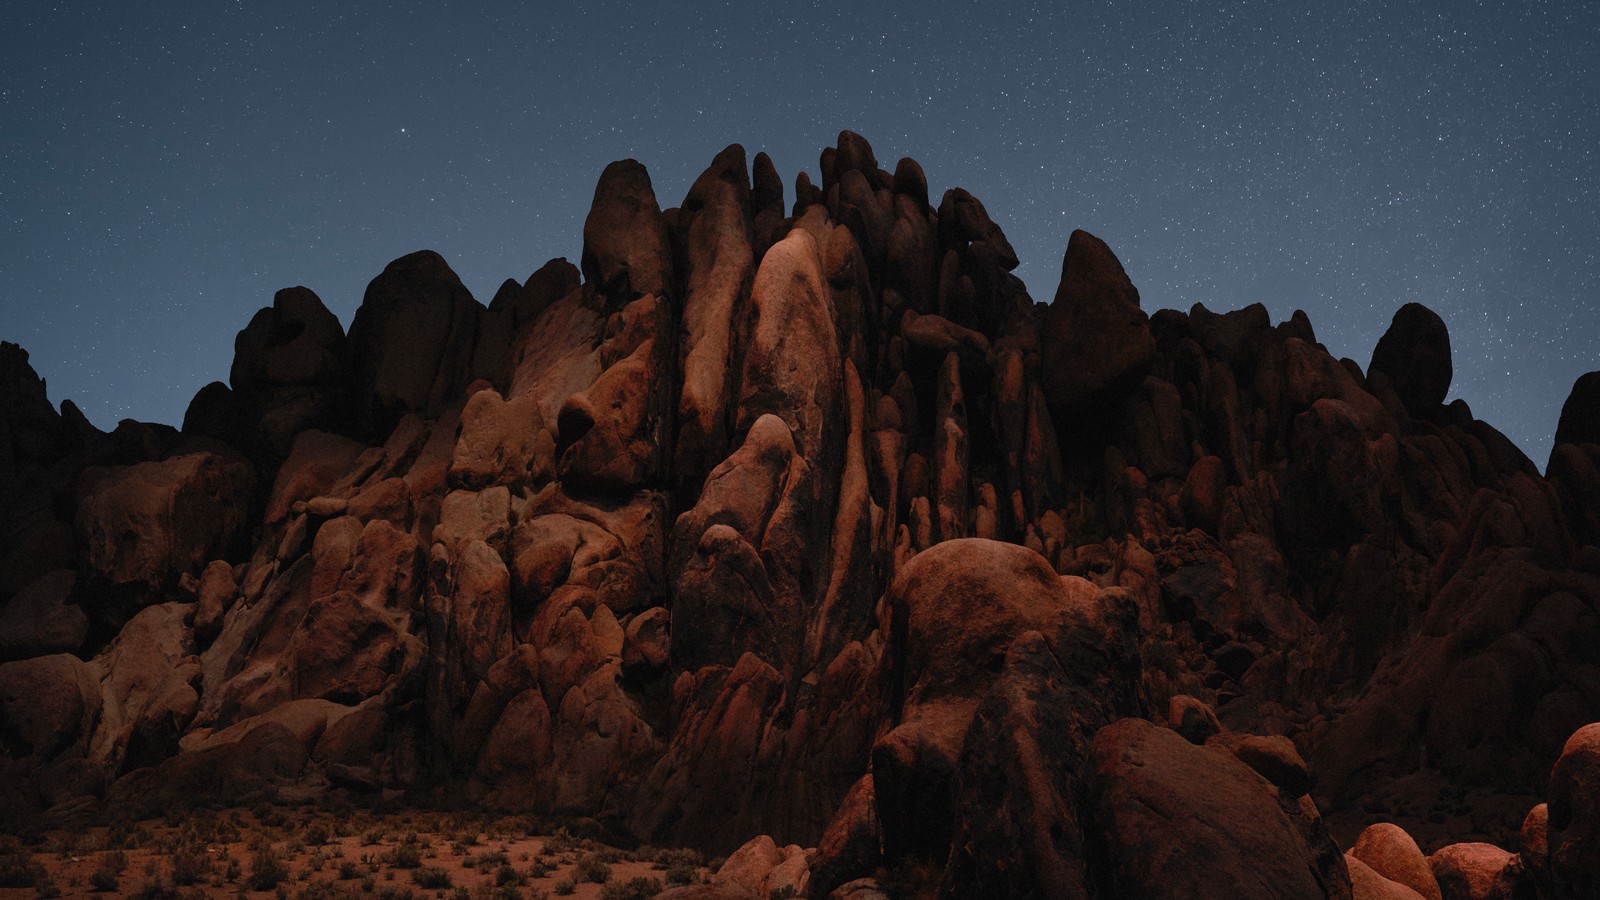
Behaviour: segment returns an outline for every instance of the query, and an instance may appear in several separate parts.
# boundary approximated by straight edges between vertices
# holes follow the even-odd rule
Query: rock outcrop
[[[1148,311],[1111,248],[1083,230],[1070,235],[1053,303],[1036,305],[1015,275],[1016,251],[978,199],[956,187],[931,203],[928,173],[908,158],[884,169],[863,137],[847,131],[796,184],[791,216],[772,159],[734,145],[719,153],[679,207],[661,210],[645,167],[630,159],[605,168],[584,228],[581,267],[555,259],[481,306],[437,253],[402,256],[373,280],[347,334],[309,289],[285,289],[240,332],[230,382],[201,389],[181,430],[130,422],[100,434],[68,402],[55,411],[20,347],[0,345],[0,794],[17,820],[376,789],[591,820],[620,838],[734,853],[714,884],[677,889],[676,896],[878,896],[911,883],[944,896],[1583,897],[1600,883],[1600,486],[1600,372],[1580,378],[1565,408],[1546,475],[1448,392],[1453,368],[1445,322],[1417,304],[1400,309],[1366,369],[1328,353],[1302,313],[1274,325],[1264,307]]]

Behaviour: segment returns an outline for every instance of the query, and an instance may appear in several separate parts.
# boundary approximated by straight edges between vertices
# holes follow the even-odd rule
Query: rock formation
[[[1263,307],[1148,311],[1109,246],[1083,230],[1070,235],[1053,302],[1037,305],[1014,274],[1016,252],[978,199],[956,188],[931,205],[926,173],[908,158],[885,170],[863,137],[846,131],[822,156],[818,183],[800,173],[790,216],[772,160],[734,145],[718,155],[678,208],[661,209],[645,168],[630,159],[605,167],[586,223],[581,268],[556,259],[480,306],[437,253],[402,256],[374,279],[347,335],[309,289],[285,289],[239,333],[230,384],[202,388],[180,430],[131,422],[100,434],[68,403],[57,413],[19,347],[0,345],[0,804],[18,821],[329,792],[386,791],[595,820],[615,838],[735,852],[716,884],[675,896],[867,896],[912,872],[944,896],[1584,897],[1600,883],[1600,545],[1600,372],[1580,379],[1564,412],[1546,475],[1448,391],[1452,370],[1445,322],[1417,304],[1398,311],[1367,369],[1328,354],[1302,313],[1274,326]]]

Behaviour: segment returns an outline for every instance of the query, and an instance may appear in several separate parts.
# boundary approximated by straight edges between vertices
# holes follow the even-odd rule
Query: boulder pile
[[[644,166],[626,159],[603,170],[576,265],[555,259],[481,305],[435,252],[405,255],[374,278],[347,334],[310,289],[284,289],[239,334],[230,382],[200,389],[180,430],[129,421],[101,434],[69,402],[54,410],[20,347],[0,344],[0,802],[17,822],[342,791],[450,800],[592,820],[616,838],[732,853],[716,881],[673,896],[882,896],[910,877],[948,897],[1595,897],[1600,888],[1600,525],[1600,372],[1573,387],[1545,473],[1449,392],[1452,364],[1446,323],[1417,303],[1400,308],[1367,366],[1328,353],[1301,312],[1275,325],[1262,305],[1231,312],[1147,310],[1111,248],[1083,230],[1069,236],[1054,300],[1038,304],[1015,275],[1016,252],[978,199],[952,188],[933,206],[926,176],[913,159],[882,169],[866,139],[845,131],[787,203],[771,159],[730,145],[673,208],[662,209]]]

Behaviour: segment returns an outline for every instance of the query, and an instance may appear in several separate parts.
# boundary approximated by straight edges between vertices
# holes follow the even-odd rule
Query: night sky
[[[1144,307],[1234,309],[1259,300],[1278,321],[1303,307],[1329,350],[1363,364],[1400,304],[1424,302],[1449,324],[1456,366],[1451,393],[1517,442],[1542,469],[1561,405],[1578,374],[1600,368],[1600,12],[1595,2],[1386,3],[1000,3],[692,2],[541,4],[495,16],[469,3],[343,3],[346,13],[282,3],[9,4],[0,33],[0,337],[24,345],[55,402],[71,398],[102,429],[125,417],[176,424],[199,387],[228,377],[233,337],[281,286],[310,286],[348,327],[366,284],[389,260],[422,247],[440,251],[480,301],[557,255],[576,261],[594,182],[608,161],[633,156],[649,167],[662,206],[675,205],[718,149],[733,141],[774,157],[791,204],[793,179],[846,127],[866,135],[886,168],[906,154],[923,163],[934,195],[959,184],[979,197],[1016,247],[1034,299],[1052,298],[1068,233],[1080,226],[1107,240],[1142,293]]]

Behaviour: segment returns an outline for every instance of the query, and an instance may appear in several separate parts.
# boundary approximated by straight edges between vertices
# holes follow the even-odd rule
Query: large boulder
[[[1281,797],[1264,778],[1225,752],[1194,746],[1169,729],[1138,719],[1123,719],[1097,732],[1092,743],[1089,778],[1095,824],[1103,838],[1107,862],[1106,880],[1116,896],[1191,898],[1350,898],[1352,889],[1343,859],[1317,820],[1309,820],[1299,805]]]
[[[1442,900],[1440,888],[1427,859],[1411,836],[1404,829],[1390,823],[1377,823],[1364,829],[1349,852],[1377,874],[1390,881],[1406,886],[1427,900]]]
[[[1554,443],[1600,444],[1600,371],[1585,373],[1577,379],[1563,407],[1554,438]]]
[[[693,184],[678,214],[677,231],[683,257],[684,302],[679,350],[682,386],[678,404],[678,433],[675,445],[677,480],[691,491],[728,450],[729,406],[737,372],[737,331],[741,324],[755,269],[747,210],[751,199],[742,146],[735,144],[723,150]]]
[[[75,653],[81,648],[87,635],[88,621],[81,607],[71,600],[77,573],[64,569],[52,572],[35,579],[0,607],[0,661],[27,658],[58,653]]]
[[[635,160],[627,159],[610,163],[602,173],[596,187],[592,205],[583,229],[584,241],[581,264],[585,279],[607,298],[609,307],[618,308],[641,294],[666,295],[674,292],[671,251],[655,194],[646,168]]]
[[[339,321],[310,289],[298,286],[277,291],[272,306],[260,309],[235,339],[235,353],[230,373],[234,411],[240,431],[214,435],[241,441],[241,449],[253,449],[243,442],[262,441],[280,459],[287,453],[296,433],[308,427],[337,427],[346,423],[340,421],[347,388],[344,379],[345,332]],[[187,416],[184,431],[192,430]]]
[[[85,563],[91,575],[112,585],[137,585],[152,589],[175,582],[184,573],[196,577],[206,563],[233,550],[233,543],[245,525],[254,478],[252,466],[238,457],[212,452],[195,452],[134,465],[84,471],[77,517],[77,535],[85,549]]]
[[[455,402],[472,377],[472,361],[477,329],[483,310],[440,254],[425,249],[394,260],[368,285],[361,307],[357,310],[348,335],[349,365],[356,397],[359,431],[368,436],[386,435],[407,411],[434,418]]]
[[[1375,346],[1368,372],[1369,377],[1382,374],[1396,392],[1410,415],[1417,418],[1432,418],[1446,398],[1453,374],[1449,337],[1446,325],[1437,314],[1419,303],[1407,303],[1397,311],[1388,329]]]
[[[1547,846],[1549,879],[1556,885],[1560,897],[1585,897],[1600,894],[1600,722],[1582,727],[1568,739],[1551,771],[1548,794]]]
[[[1119,681],[1139,666],[1129,611],[1083,579],[1059,577],[1044,559],[1028,548],[984,539],[965,539],[939,543],[906,562],[886,594],[889,639],[881,675],[895,726],[872,746],[872,768],[885,855],[949,861],[946,886],[957,894],[977,890],[986,882],[1018,887],[1037,877],[1062,892],[1085,882],[1078,779],[1092,729],[1118,715],[1136,711],[1137,702]],[[1039,743],[1033,722],[1055,736]]]
[[[797,228],[767,251],[756,273],[751,296],[750,327],[737,394],[736,432],[743,433],[762,415],[777,415],[793,431],[797,453],[831,480],[844,434],[839,427],[839,406],[842,399],[841,368],[831,306],[822,273],[818,245],[808,232]]]
[[[1046,311],[1040,334],[1041,382],[1051,406],[1059,417],[1087,406],[1098,406],[1140,383],[1153,360],[1155,347],[1146,314],[1140,309],[1139,295],[1119,261],[1103,241],[1083,230],[1073,231],[1064,256],[1061,279],[1054,300]]]

